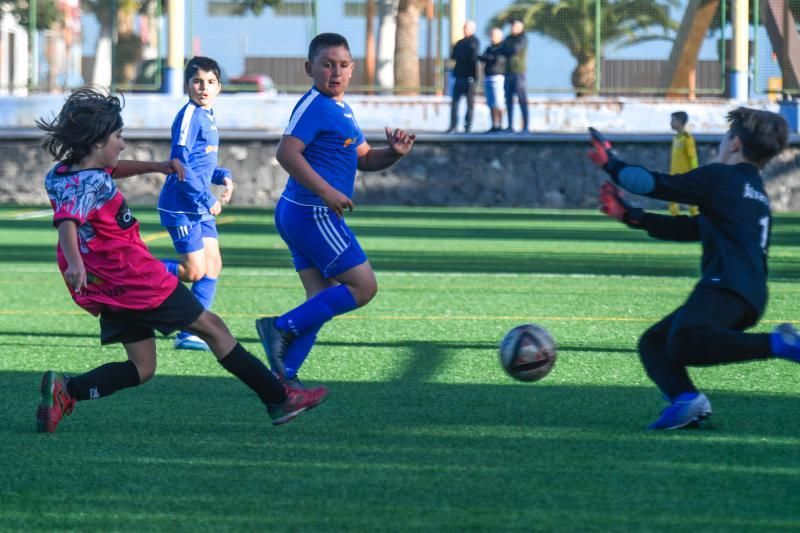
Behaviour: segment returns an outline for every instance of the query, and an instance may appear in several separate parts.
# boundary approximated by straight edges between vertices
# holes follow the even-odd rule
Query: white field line
[[[13,212],[2,217],[2,218],[6,219],[17,220],[24,220],[29,219],[40,218],[48,216],[53,214],[52,209],[44,209],[40,210],[29,210],[18,212]]]

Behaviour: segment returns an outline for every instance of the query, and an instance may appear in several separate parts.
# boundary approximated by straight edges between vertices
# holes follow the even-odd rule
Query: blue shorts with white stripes
[[[203,238],[211,238],[218,239],[218,234],[215,219],[194,222],[188,225],[176,226],[167,226],[166,228],[172,239],[175,250],[180,254],[186,254],[204,249]]]
[[[314,267],[326,278],[334,277],[368,260],[355,236],[346,224],[344,219],[326,207],[300,204],[282,197],[276,205],[275,220],[277,230],[291,252],[295,269],[299,271]]]

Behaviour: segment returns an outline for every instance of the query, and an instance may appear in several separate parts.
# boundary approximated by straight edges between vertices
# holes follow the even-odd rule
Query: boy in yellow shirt
[[[695,141],[692,135],[685,129],[688,122],[688,114],[682,110],[671,114],[671,129],[677,132],[672,142],[670,174],[682,174],[698,167],[698,160]],[[680,205],[674,202],[670,202],[669,207],[670,215],[677,216],[680,211]],[[698,206],[688,206],[690,215],[695,216],[699,214]]]

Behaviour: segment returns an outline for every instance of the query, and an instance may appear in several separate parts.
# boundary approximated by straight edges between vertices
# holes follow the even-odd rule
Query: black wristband
[[[615,183],[619,184],[618,177],[619,172],[628,165],[623,161],[615,157],[611,154],[609,154],[609,158],[607,163],[603,168],[610,176]]]
[[[643,225],[644,217],[645,213],[643,209],[639,208],[629,208],[623,216],[623,222],[630,227],[634,228],[643,229]]]

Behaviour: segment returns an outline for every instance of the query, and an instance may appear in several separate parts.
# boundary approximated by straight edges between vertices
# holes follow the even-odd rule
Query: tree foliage
[[[602,56],[602,48],[609,45],[620,48],[648,41],[661,39],[670,40],[672,32],[679,28],[679,22],[670,18],[670,9],[680,6],[680,0],[599,0],[599,27],[596,23],[597,2],[590,0],[518,0],[495,15],[489,24],[498,26],[515,19],[521,20],[528,32],[540,33],[562,44],[579,63],[572,75],[573,86],[581,92],[593,89],[597,59]],[[598,26],[601,50],[597,50]]]
[[[35,24],[37,30],[43,30],[51,28],[54,24],[63,20],[63,15],[57,6],[56,0],[37,0],[36,7],[36,17]],[[30,5],[29,0],[12,0],[12,12],[22,26],[27,28],[29,23]]]
[[[595,49],[596,33],[596,2],[589,0],[519,0],[493,17],[491,25],[499,25],[517,18],[525,23],[526,31],[540,33],[549,37],[564,45],[577,58],[599,55]],[[679,23],[670,17],[670,8],[680,6],[679,0],[600,0],[600,44],[614,43],[616,47],[628,46],[650,40],[670,39],[669,32],[678,28]]]

